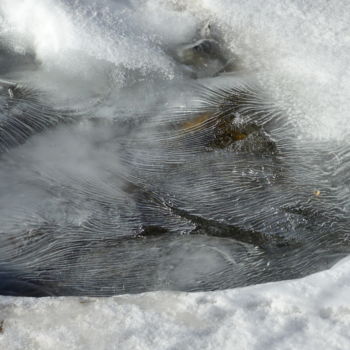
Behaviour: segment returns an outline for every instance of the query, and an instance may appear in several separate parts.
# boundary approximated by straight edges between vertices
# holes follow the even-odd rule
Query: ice
[[[347,116],[346,53],[346,34],[339,43],[337,34],[345,29],[339,6],[312,7],[303,1],[277,3],[269,0],[260,11],[260,4],[252,0],[242,4],[219,1],[190,2],[150,0],[146,1],[79,1],[23,0],[16,2],[5,0],[0,5],[1,58],[9,65],[3,80],[21,78],[19,88],[1,89],[1,181],[2,246],[1,263],[6,274],[14,274],[18,281],[53,284],[53,294],[101,295],[162,289],[200,290],[222,288],[303,276],[327,267],[348,253],[347,172],[349,167],[348,156],[347,126],[338,126]],[[233,57],[238,57],[236,68],[219,69]]]
[[[121,87],[132,84],[135,79],[153,79],[151,78],[174,79],[176,70],[174,63],[164,52],[169,46],[176,45],[179,40],[189,40],[198,21],[190,14],[169,12],[166,8],[157,8],[162,12],[155,15],[156,3],[150,2],[143,6],[131,5],[126,2],[117,2],[103,1],[99,3],[82,1],[58,1],[44,0],[34,1],[22,0],[15,3],[5,0],[0,5],[1,18],[0,25],[0,33],[8,46],[20,54],[32,53],[41,66],[39,77],[30,77],[39,79],[41,88],[45,82],[51,85],[54,78],[56,87],[61,82],[60,89],[67,89],[70,84],[81,92],[87,86],[95,91],[104,92],[111,86]],[[169,28],[179,28],[175,32]],[[69,93],[73,93],[73,89],[69,89]],[[26,80],[30,78],[27,73]]]

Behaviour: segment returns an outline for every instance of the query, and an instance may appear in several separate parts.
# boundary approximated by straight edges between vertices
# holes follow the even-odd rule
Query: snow
[[[3,322],[0,337],[0,349],[14,350],[93,349],[143,349],[182,349],[260,349],[338,349],[344,350],[350,348],[350,259],[346,258],[330,269],[298,280],[283,281],[231,290],[203,293],[155,292],[136,295],[126,295],[107,298],[22,298],[0,297],[0,318]]]

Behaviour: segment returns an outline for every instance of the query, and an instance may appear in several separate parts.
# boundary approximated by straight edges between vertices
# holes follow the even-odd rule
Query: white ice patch
[[[191,38],[198,22],[191,14],[178,12],[159,7],[153,2],[131,5],[129,3],[104,1],[98,4],[93,2],[77,1],[25,0],[14,1],[3,0],[0,5],[0,39],[21,55],[30,51],[41,64],[41,73],[38,78],[42,89],[44,80],[54,80],[57,85],[64,78],[64,88],[70,90],[72,84],[75,89],[83,89],[86,83],[93,85],[98,89],[113,86],[121,87],[145,79],[159,78],[167,80],[174,78],[176,70],[175,63],[165,52],[168,46]]]
[[[303,137],[325,140],[347,140],[350,129],[347,121],[349,117],[350,77],[349,59],[350,51],[350,35],[348,24],[350,20],[350,3],[346,1],[331,2],[324,0],[317,2],[299,0],[291,2],[287,0],[268,0],[263,2],[252,0],[243,1],[220,0],[205,0],[201,1],[181,2],[188,10],[217,25],[223,34],[227,46],[242,59],[245,68],[257,74],[260,83],[278,102],[280,106],[284,108],[293,116],[295,124]]]

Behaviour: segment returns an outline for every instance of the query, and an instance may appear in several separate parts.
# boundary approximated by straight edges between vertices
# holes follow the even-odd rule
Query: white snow
[[[139,350],[156,349],[229,349],[269,349],[328,349],[350,349],[350,259],[346,258],[329,270],[298,280],[278,282],[232,290],[204,293],[157,292],[135,295],[127,295],[108,298],[22,298],[0,297],[0,318],[2,325],[0,336],[0,349],[13,350],[94,349],[98,350],[127,349]]]

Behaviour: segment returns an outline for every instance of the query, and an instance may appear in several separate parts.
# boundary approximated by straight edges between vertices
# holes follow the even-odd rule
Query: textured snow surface
[[[40,299],[4,297],[0,298],[0,317],[2,326],[0,336],[0,349],[40,350],[63,349],[153,349],[280,349],[350,349],[350,261],[348,257],[329,270],[298,280],[279,282],[226,291],[206,293],[192,293],[158,292],[135,295],[128,295],[109,298],[44,298]]]

